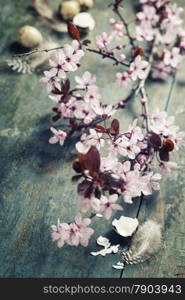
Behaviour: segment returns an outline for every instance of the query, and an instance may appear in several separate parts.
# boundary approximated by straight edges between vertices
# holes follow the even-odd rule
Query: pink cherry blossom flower
[[[99,103],[98,102],[96,103],[92,103],[92,108],[96,114],[102,116],[103,118],[107,118],[113,115],[116,111],[111,104],[103,106]]]
[[[136,169],[122,173],[122,177],[124,181],[123,185],[120,191],[120,192],[123,196],[124,200],[124,202],[131,204],[133,203],[131,199],[140,196],[141,196],[142,188],[143,188],[143,184],[141,180],[141,173],[136,167]]]
[[[173,4],[169,4],[169,5],[165,7],[165,9],[167,16],[168,20],[174,25],[181,25],[183,21],[181,17],[180,18],[180,14],[183,12],[183,8],[181,7],[177,7],[177,4],[175,3]]]
[[[53,72],[55,72],[55,75],[59,78],[63,79],[66,78],[66,74],[63,67],[64,67],[65,62],[65,58],[63,50],[58,50],[55,54],[54,58],[49,60],[49,63],[52,68]]]
[[[153,172],[149,172],[149,173],[142,177],[142,179],[141,179],[143,183],[142,190],[143,194],[146,195],[150,195],[152,194],[152,190],[156,190],[156,191],[160,190],[160,185],[157,181],[161,179],[161,175],[159,173],[153,174]]]
[[[122,72],[117,72],[116,75],[117,79],[116,83],[121,86],[127,87],[131,82],[130,76],[129,76],[128,72],[120,73]]]
[[[58,108],[57,112],[61,114],[62,117],[67,118],[72,117],[74,116],[72,108],[74,104],[74,101],[72,100],[70,100],[67,104],[61,103],[59,107]]]
[[[69,225],[66,223],[60,223],[59,219],[58,222],[56,226],[54,225],[51,226],[53,231],[51,235],[53,241],[57,241],[57,246],[60,248],[64,246],[65,242],[67,242],[69,238]]]
[[[160,62],[154,65],[152,69],[152,75],[151,73],[152,78],[157,79],[166,80],[169,76],[170,72],[171,74],[172,68],[170,66],[166,66],[163,61],[160,61]]]
[[[130,125],[128,129],[127,136],[129,136],[128,133],[130,133],[130,137],[132,137],[135,142],[140,141],[142,141],[144,138],[144,136],[140,127],[138,126],[137,125],[137,119],[135,119],[131,125]]]
[[[174,48],[170,51],[166,49],[164,51],[164,61],[165,65],[169,65],[173,67],[173,68],[177,68],[180,63],[182,60],[182,56],[180,54],[180,49],[176,47],[172,47]]]
[[[116,204],[118,197],[118,195],[117,194],[113,194],[108,197],[102,195],[100,199],[101,203],[101,210],[100,210],[103,214],[106,219],[110,219],[113,212],[114,211],[121,211],[124,209],[118,204]]]
[[[94,86],[94,85],[96,81],[96,77],[91,74],[91,73],[87,71],[81,76],[83,77],[75,76],[76,83],[77,81],[77,85],[76,87],[80,89],[86,89],[92,86]]]
[[[109,35],[105,32],[101,33],[103,34],[97,36],[96,39],[97,47],[101,50],[105,48],[106,48],[107,45],[109,45],[112,39],[112,36],[107,36]]]
[[[126,155],[127,156],[129,157],[127,158],[134,159],[136,156],[141,150],[139,146],[139,143],[138,145],[133,137],[130,138],[132,139],[126,139],[128,138],[122,139],[122,143],[121,144],[125,151]]]
[[[157,21],[158,23],[159,17],[156,13],[156,9],[152,6],[149,6],[147,5],[143,7],[143,11],[136,14],[139,21],[143,22],[150,23],[152,25],[156,25]]]
[[[54,144],[58,142],[60,142],[58,143],[62,146],[64,143],[65,139],[67,135],[67,133],[61,130],[58,130],[58,132],[55,128],[51,127],[50,130],[53,132],[54,136],[49,139],[49,143]]]
[[[148,62],[143,60],[142,59],[142,58],[139,54],[131,64],[129,70],[130,77],[135,81],[137,78],[142,79],[144,79],[146,75],[146,72],[143,70],[148,66]]]
[[[60,84],[57,82],[58,80],[57,76],[56,78],[57,71],[53,68],[49,71],[44,71],[44,73],[45,77],[41,78],[40,81],[41,82],[46,84],[46,87],[49,94],[55,87],[60,89]]]
[[[112,30],[111,34],[112,38],[116,40],[120,40],[123,39],[124,35],[124,27],[122,23],[120,22],[116,22],[113,24],[109,24],[112,25]]]
[[[79,49],[76,49],[76,47],[74,47],[74,45],[65,44],[67,45],[64,45],[63,53],[64,57],[65,65],[64,63],[63,69],[66,71],[71,71],[73,72],[77,70],[80,60],[84,55],[85,54],[83,50]]]
[[[80,244],[85,247],[87,247],[89,240],[91,236],[94,232],[94,230],[88,226],[91,222],[92,221],[88,218],[82,219],[81,215],[79,213],[75,218],[75,223],[72,223],[68,226],[70,227],[69,230],[70,235],[68,240],[67,241],[68,244],[72,246],[77,246]]]
[[[99,90],[97,86],[90,86],[87,91],[87,92],[84,97],[84,101],[88,103],[92,108],[93,109],[92,105],[93,106],[96,102],[96,105],[99,105],[99,101],[101,100],[101,96],[99,92]]]
[[[109,171],[116,170],[117,168],[118,160],[116,156],[114,155],[111,154],[113,153],[109,153],[107,157],[101,157],[101,163],[100,168],[102,172]]]
[[[100,203],[101,203],[99,199],[95,197],[91,196],[90,198],[84,198],[80,200],[80,208],[81,212],[85,213],[89,211],[90,210],[94,210],[92,211],[99,212],[100,210]]]
[[[120,137],[115,141],[113,143],[111,147],[112,147],[113,153],[116,151],[118,153],[124,156],[128,156],[130,159],[134,159],[136,156],[141,150],[139,146],[135,140],[135,139],[131,137],[129,140],[126,136],[121,136],[123,137]]]
[[[92,110],[87,103],[82,100],[78,101],[73,102],[71,109],[73,110],[74,116],[78,119],[82,119],[86,121],[83,123],[89,124],[95,116],[95,115]]]
[[[85,247],[87,247],[89,240],[91,236],[94,232],[94,229],[88,227],[91,223],[91,219],[87,218],[82,219],[81,215],[79,214],[75,217],[75,221],[77,225],[79,228],[81,236],[80,240],[80,244]]]
[[[145,4],[146,3],[151,4],[155,4],[158,8],[162,6],[170,0],[140,0],[140,3]]]
[[[95,146],[99,151],[100,149],[100,148],[104,146],[104,139],[102,135],[102,133],[98,133],[95,129],[89,129],[90,135],[83,134],[79,142],[76,143],[76,148],[78,152],[85,154],[87,153],[91,146]]]
[[[140,25],[136,26],[136,39],[139,41],[144,41],[142,40],[151,41],[153,40],[155,35],[156,35],[156,29],[152,27],[150,23],[146,22],[142,22]]]

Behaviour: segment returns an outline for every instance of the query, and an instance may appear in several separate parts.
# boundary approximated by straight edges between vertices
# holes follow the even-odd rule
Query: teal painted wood
[[[99,235],[109,236],[114,240],[119,240],[117,235],[113,233],[108,221],[98,219],[93,222],[93,228],[97,230],[87,248],[79,247],[66,247],[59,249],[52,242],[50,236],[50,226],[56,223],[57,218],[67,222],[71,220],[78,209],[78,197],[76,193],[76,185],[71,183],[70,178],[74,174],[71,168],[72,161],[75,157],[74,143],[69,143],[62,147],[48,144],[50,133],[49,129],[52,124],[51,104],[43,87],[39,84],[40,74],[18,75],[5,68],[0,69],[0,126],[1,146],[0,151],[1,163],[0,233],[0,277],[119,277],[119,272],[110,267],[120,259],[116,256],[110,255],[105,258],[101,257],[93,257],[88,254],[98,248],[95,241]],[[166,180],[162,185],[161,192],[146,200],[142,207],[140,219],[144,220],[153,215],[165,225],[164,236],[164,246],[159,253],[151,261],[135,266],[128,266],[124,272],[124,277],[173,277],[177,272],[183,272],[185,247],[184,228],[185,207],[184,202],[184,167],[179,172],[177,182]],[[0,48],[2,66],[4,60],[10,56],[9,45],[14,40],[18,28],[26,24],[34,25],[41,30],[46,38],[50,36],[54,40],[62,44],[70,40],[65,36],[57,34],[51,31],[26,9],[31,1],[21,1],[1,0],[1,39]],[[79,71],[80,75],[87,69],[97,75],[97,81],[102,90],[104,101],[107,103],[125,96],[126,91],[119,90],[111,83],[114,79],[114,74],[110,62],[103,60],[88,53],[84,59],[83,68]],[[93,39],[99,31],[107,31],[107,18],[111,16],[110,10],[106,9],[107,1],[95,1],[95,5],[91,12],[96,20],[96,28],[88,37]],[[162,109],[165,105],[170,83],[148,82],[148,88],[152,106],[158,106]],[[177,76],[177,85],[174,90],[172,100],[168,109],[171,114],[180,109],[184,109],[184,69],[183,65]],[[122,127],[126,128],[129,121],[137,115],[137,102],[131,102],[125,111],[119,113],[122,123]],[[125,205],[124,215],[135,216],[138,204],[137,199],[133,206]],[[134,6],[129,4],[125,9],[126,14],[133,20]],[[177,114],[178,123],[183,127],[185,112]],[[178,160],[184,165],[184,149],[182,149]],[[138,2],[133,0],[131,4]]]

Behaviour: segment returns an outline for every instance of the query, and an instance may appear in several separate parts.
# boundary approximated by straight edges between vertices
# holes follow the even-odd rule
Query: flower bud
[[[147,103],[147,99],[146,98],[142,98],[140,101],[141,104],[143,105]]]
[[[76,15],[80,12],[80,6],[78,2],[74,1],[63,1],[61,5],[60,12],[64,20],[70,20]]]
[[[22,46],[30,48],[35,47],[39,45],[43,42],[43,38],[41,34],[36,28],[32,26],[27,25],[20,28],[18,35],[18,39]]]
[[[119,61],[122,62],[126,59],[126,56],[123,54],[121,54],[119,58]]]
[[[117,22],[116,21],[114,18],[110,18],[109,20],[109,24],[112,25],[113,25]]]

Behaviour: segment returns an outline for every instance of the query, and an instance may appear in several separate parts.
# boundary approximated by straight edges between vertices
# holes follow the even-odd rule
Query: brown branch
[[[117,15],[124,26],[126,31],[126,33],[129,39],[132,46],[135,47],[134,40],[134,39],[131,35],[129,30],[129,26],[121,14],[119,10],[120,7],[118,5],[117,9],[114,9],[114,11]]]
[[[88,48],[85,49],[88,51],[102,56],[102,58],[108,58],[114,61],[115,61],[116,64],[120,64],[125,66],[128,67],[129,67],[129,63],[122,62],[118,60],[115,56],[110,53],[101,51],[99,50]],[[59,47],[48,49],[35,49],[31,51],[24,53],[20,54],[16,54],[12,56],[14,57],[23,57],[31,55],[36,53],[47,52],[63,49],[63,46],[59,46]]]

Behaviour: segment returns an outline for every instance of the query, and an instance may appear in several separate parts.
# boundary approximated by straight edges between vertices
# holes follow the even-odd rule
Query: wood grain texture
[[[78,209],[78,198],[75,185],[71,183],[70,178],[74,174],[71,167],[75,154],[74,143],[68,143],[62,148],[57,145],[50,145],[48,141],[50,134],[49,128],[52,124],[51,104],[47,96],[46,90],[39,84],[40,74],[18,75],[3,67],[0,71],[0,128],[1,146],[0,150],[1,186],[0,211],[0,277],[119,277],[119,272],[110,267],[120,259],[113,254],[106,257],[93,257],[88,254],[98,248],[95,241],[99,235],[107,236],[116,241],[121,242],[110,226],[110,221],[103,221],[97,218],[92,225],[96,232],[87,248],[66,246],[60,250],[50,239],[50,226],[56,223],[57,218],[67,222],[71,220]],[[185,272],[185,222],[185,203],[184,199],[185,191],[185,163],[184,150],[183,146],[177,158],[182,167],[177,174],[177,180],[171,179],[164,180],[161,186],[161,192],[145,200],[141,210],[140,220],[145,220],[150,217],[155,218],[164,225],[164,242],[161,251],[151,261],[135,266],[128,266],[124,272],[124,277],[174,277],[176,273]],[[0,45],[1,63],[12,54],[9,50],[10,43],[15,40],[17,30],[23,25],[33,25],[42,31],[44,37],[63,44],[71,40],[65,36],[52,32],[33,15],[28,10],[31,1],[27,0],[12,1],[8,0],[1,0],[1,41]],[[126,95],[126,91],[118,88],[113,84],[115,71],[111,68],[111,63],[88,53],[83,61],[83,67],[78,71],[81,75],[86,69],[96,74],[98,85],[102,87],[103,98],[105,103],[119,100]],[[184,129],[185,108],[184,103],[185,84],[184,77],[185,68],[183,64],[177,75],[177,81],[168,110],[171,114],[176,113],[177,123]],[[151,109],[156,106],[164,109],[171,81],[165,83],[153,82],[149,81],[147,85],[150,101]],[[108,2],[95,0],[95,5],[91,12],[96,21],[96,29],[87,37],[93,39],[99,31],[108,31],[107,19],[113,14],[106,8]],[[138,112],[138,102],[131,102],[125,111],[119,113],[122,123],[122,128],[127,128],[130,120],[136,117]],[[133,206],[124,204],[124,215],[135,216],[138,204],[137,198]],[[131,21],[137,1],[126,1],[130,4],[125,9],[125,13]],[[53,7],[60,1],[52,1]],[[175,1],[183,6],[183,1]]]

